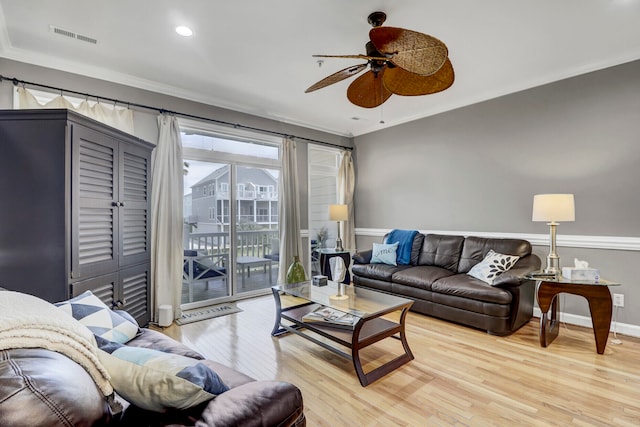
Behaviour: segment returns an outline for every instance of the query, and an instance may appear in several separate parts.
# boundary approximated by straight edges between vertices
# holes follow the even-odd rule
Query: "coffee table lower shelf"
[[[361,318],[352,330],[323,324],[304,322],[301,317],[322,305],[311,302],[293,307],[282,308],[279,293],[274,290],[274,296],[277,308],[276,321],[271,335],[275,337],[288,333],[294,333],[319,345],[324,348],[352,361],[360,382],[362,386],[366,386],[384,376],[408,362],[415,359],[406,340],[405,329],[405,319],[411,303],[401,309],[399,322],[394,322],[380,317],[396,310],[380,313],[376,317]],[[365,348],[386,338],[400,339],[405,353],[366,373],[363,371],[359,351]],[[351,350],[351,354],[316,338],[304,332],[305,329],[328,339]],[[283,324],[282,319],[289,321],[292,325]]]

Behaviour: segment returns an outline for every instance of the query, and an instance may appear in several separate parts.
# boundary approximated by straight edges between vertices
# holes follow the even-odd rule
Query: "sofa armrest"
[[[253,426],[257,427],[264,426],[293,426],[304,425],[303,402],[302,395],[299,389],[290,383],[274,381],[255,381],[231,389],[210,401],[202,413],[196,426]]]
[[[373,249],[360,252],[355,253],[352,257],[354,264],[369,264],[371,260],[372,256],[372,250]]]
[[[540,269],[541,262],[539,257],[534,253],[520,259],[514,266],[514,267],[503,274],[498,276],[491,285],[495,287],[506,288],[519,286],[528,281],[525,277],[527,274]]]

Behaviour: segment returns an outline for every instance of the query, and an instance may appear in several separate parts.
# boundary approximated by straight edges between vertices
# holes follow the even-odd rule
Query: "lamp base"
[[[340,252],[344,251],[343,244],[342,245],[342,240],[339,236],[336,240],[336,244],[335,249],[336,252]]]
[[[556,227],[557,225],[554,221],[548,224],[550,227],[550,242],[549,253],[547,256],[546,268],[545,266],[544,272],[548,274],[552,274],[556,276],[560,276],[561,272],[559,260],[559,257],[556,251]]]
[[[546,266],[544,270],[545,273],[552,274],[558,274],[562,271],[561,270],[559,266],[559,257],[555,254],[549,254],[547,257],[547,261]]]

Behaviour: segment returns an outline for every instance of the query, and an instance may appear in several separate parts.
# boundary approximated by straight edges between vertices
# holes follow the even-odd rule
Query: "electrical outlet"
[[[616,307],[624,307],[624,294],[618,294],[614,293],[613,296],[613,305]]]

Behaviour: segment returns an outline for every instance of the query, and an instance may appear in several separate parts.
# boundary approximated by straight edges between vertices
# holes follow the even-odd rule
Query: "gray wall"
[[[558,226],[559,241],[562,235],[640,237],[640,61],[623,65],[524,91],[355,138],[357,177],[355,196],[356,226],[360,230],[356,245],[362,250],[381,238],[367,233],[366,229],[414,228],[424,230],[453,230],[471,234],[478,232],[548,234],[547,224],[531,222],[532,196],[539,193],[574,193],[576,200],[576,221]],[[619,322],[640,326],[640,281],[635,270],[640,263],[640,251],[629,251],[558,247],[562,266],[572,265],[575,256],[600,269],[602,277],[622,282],[623,286],[611,290],[625,294],[625,307],[619,311]],[[589,313],[586,301],[576,297],[567,297],[562,311],[585,316]],[[544,260],[548,249],[539,245],[534,251]]]
[[[219,120],[321,141],[342,146],[352,146],[352,139],[327,133],[237,112],[131,87],[38,66],[0,58],[0,73],[4,76],[95,95],[176,111],[182,113]],[[296,139],[301,196],[300,204],[301,214],[301,226],[304,230],[308,227],[307,176],[307,142],[301,139]],[[157,142],[157,111],[135,109],[134,124],[136,136],[153,143]],[[12,96],[13,86],[9,81],[4,81],[0,86],[0,109],[13,109],[13,100]]]

